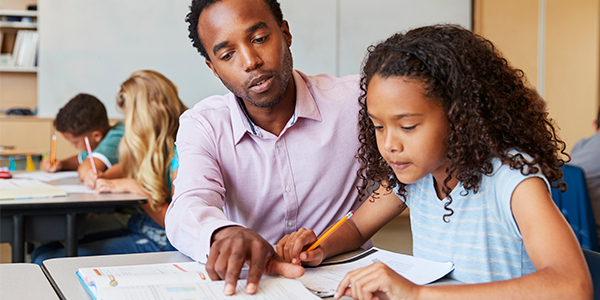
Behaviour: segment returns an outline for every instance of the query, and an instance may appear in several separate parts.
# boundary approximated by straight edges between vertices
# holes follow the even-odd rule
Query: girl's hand
[[[383,263],[378,262],[369,266],[349,272],[340,283],[335,294],[335,298],[339,299],[344,295],[357,299],[417,299],[418,293],[421,287],[407,280]]]
[[[119,193],[133,193],[144,196],[148,196],[141,188],[141,187],[135,179],[131,178],[110,179],[106,179],[98,178],[96,182],[95,192],[100,193],[104,192]]]
[[[293,264],[298,264],[302,263],[309,266],[317,266],[324,260],[325,256],[323,249],[319,247],[309,252],[303,251],[311,246],[317,239],[314,231],[302,228],[297,231],[283,237],[278,243],[276,247],[277,254],[281,256],[284,260]]]

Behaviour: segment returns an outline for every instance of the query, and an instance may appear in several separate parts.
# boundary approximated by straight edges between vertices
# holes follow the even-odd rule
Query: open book
[[[80,268],[77,273],[78,277],[94,300],[137,299],[151,300],[156,299],[221,299],[225,300],[250,299],[262,299],[266,300],[285,299],[293,300],[312,299],[319,299],[305,288],[298,280],[275,277],[264,278],[260,281],[259,288],[256,294],[250,296],[244,292],[246,280],[238,280],[235,294],[231,296],[225,296],[223,293],[225,281],[211,281],[206,272],[204,265],[197,262],[183,262],[181,263],[171,263],[94,268]]]
[[[63,196],[67,196],[67,193],[61,188],[35,180],[21,179],[4,179],[0,181],[0,199],[15,199],[38,198],[54,197]]]
[[[373,247],[367,251],[329,265],[322,265],[317,267],[305,269],[305,274],[299,279],[305,287],[320,297],[330,297],[334,295],[338,285],[348,272],[370,265],[376,262],[382,262],[399,274],[408,280],[416,284],[422,285],[430,283],[443,277],[453,270],[454,266],[452,262],[447,262],[441,263],[411,256],[392,252]]]

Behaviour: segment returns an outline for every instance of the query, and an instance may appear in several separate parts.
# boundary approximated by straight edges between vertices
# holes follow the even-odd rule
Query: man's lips
[[[257,93],[262,93],[268,90],[272,85],[273,80],[273,76],[267,75],[262,75],[252,80],[249,85],[249,89]]]

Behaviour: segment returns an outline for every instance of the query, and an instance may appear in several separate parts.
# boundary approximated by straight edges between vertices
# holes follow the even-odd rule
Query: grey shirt
[[[588,138],[583,139],[577,142],[570,153],[572,159],[570,163],[583,169],[585,175],[595,219],[597,231],[600,241],[600,132],[597,133]]]

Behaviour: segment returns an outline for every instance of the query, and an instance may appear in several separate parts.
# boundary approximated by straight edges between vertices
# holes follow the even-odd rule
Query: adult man
[[[595,220],[598,236],[600,241],[600,109],[599,107],[597,118],[593,123],[596,133],[590,137],[578,141],[570,152],[571,159],[570,164],[578,166],[583,169],[586,179]]]
[[[357,208],[358,162],[354,156],[357,150],[358,76],[338,78],[328,75],[310,77],[293,69],[290,49],[292,37],[276,0],[197,0],[192,2],[187,18],[192,43],[204,57],[207,65],[231,92],[224,96],[213,96],[202,101],[182,116],[176,144],[180,160],[179,174],[175,182],[175,195],[166,217],[167,236],[177,249],[196,260],[205,261],[210,278],[226,280],[224,293],[232,294],[244,262],[250,266],[246,291],[253,294],[263,273],[297,277],[304,273],[301,267],[284,263],[271,246],[285,235],[304,227],[320,232],[344,216],[349,210]]]

